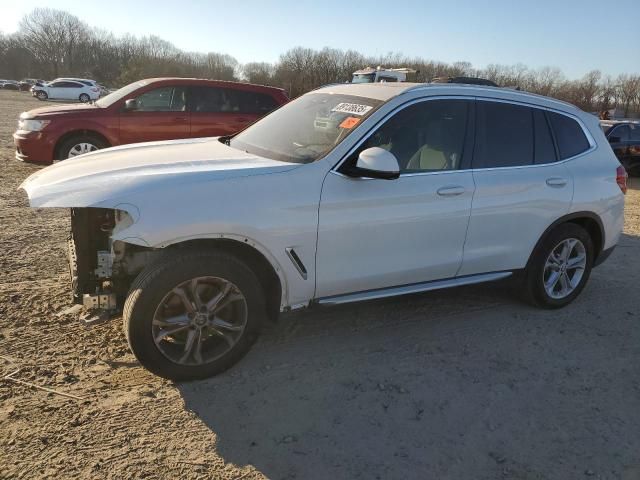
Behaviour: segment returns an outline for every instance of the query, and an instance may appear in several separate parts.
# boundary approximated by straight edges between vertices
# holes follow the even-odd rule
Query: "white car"
[[[86,306],[116,314],[123,310],[126,336],[136,357],[146,368],[168,379],[206,378],[231,366],[248,350],[266,319],[276,317],[279,311],[373,299],[514,277],[528,301],[547,309],[567,306],[582,291],[593,267],[608,258],[622,233],[626,176],[602,132],[596,118],[564,102],[512,90],[454,84],[377,83],[330,85],[290,102],[233,137],[175,140],[110,148],[65,161],[35,173],[22,184],[33,207],[72,207],[70,254],[75,299]]]
[[[40,100],[54,99],[57,100],[74,100],[86,103],[92,100],[97,100],[100,96],[100,89],[95,83],[90,85],[89,81],[83,81],[80,79],[58,79],[40,86],[34,86],[31,90],[33,95]]]

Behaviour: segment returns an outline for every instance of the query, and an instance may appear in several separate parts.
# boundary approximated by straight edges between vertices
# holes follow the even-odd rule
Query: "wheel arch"
[[[57,139],[54,149],[54,157],[57,158],[59,157],[59,151],[63,143],[75,136],[87,136],[94,137],[99,140],[105,143],[108,147],[114,145],[114,143],[102,133],[95,129],[89,128],[82,129],[76,129],[66,132],[61,136]]]
[[[569,223],[573,223],[578,225],[585,229],[591,238],[594,244],[595,255],[593,260],[595,264],[598,257],[602,252],[605,241],[605,233],[602,221],[596,213],[587,211],[580,211],[571,213],[559,218],[550,225],[547,228],[540,237],[530,254],[527,264],[528,268],[534,254],[545,239],[555,228],[563,224]]]
[[[248,238],[225,235],[219,238],[197,238],[180,241],[166,245],[164,249],[209,249],[226,252],[237,257],[245,262],[254,270],[264,290],[267,301],[267,312],[270,320],[275,321],[282,307],[286,306],[287,289],[286,280],[280,267],[275,259],[255,242]]]

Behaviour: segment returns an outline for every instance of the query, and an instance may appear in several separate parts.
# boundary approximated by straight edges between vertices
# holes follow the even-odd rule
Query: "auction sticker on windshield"
[[[364,115],[368,112],[374,107],[371,106],[358,104],[348,103],[340,103],[334,107],[331,111],[336,112],[346,113],[356,115],[360,115],[360,116]]]
[[[350,129],[354,127],[360,120],[359,118],[355,117],[348,117],[338,126],[341,128],[346,129]]]

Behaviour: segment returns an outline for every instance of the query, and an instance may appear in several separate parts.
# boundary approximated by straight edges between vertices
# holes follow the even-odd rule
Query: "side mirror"
[[[125,110],[129,111],[136,110],[137,110],[138,106],[137,101],[136,99],[127,99],[125,103]]]
[[[394,154],[380,147],[372,147],[361,152],[358,157],[355,168],[351,168],[351,176],[363,177],[389,180],[398,178],[400,174],[400,170],[398,162]]]

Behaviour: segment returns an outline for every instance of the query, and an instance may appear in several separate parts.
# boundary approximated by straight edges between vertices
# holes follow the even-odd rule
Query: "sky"
[[[493,63],[508,65],[520,63],[533,68],[549,66],[558,67],[570,78],[578,78],[594,68],[614,76],[620,73],[640,73],[640,0],[424,0],[420,1],[358,0],[281,0],[277,1],[243,0],[230,1],[182,0],[177,1],[155,0],[40,0],[36,3],[11,0],[0,0],[0,31],[8,34],[17,30],[20,19],[36,6],[65,10],[77,16],[90,25],[110,31],[117,35],[128,33],[138,36],[158,35],[184,51],[229,53],[242,63],[253,61],[275,62],[280,54],[293,47],[353,49],[367,55],[383,55],[391,51],[445,62],[468,61],[477,69]]]

